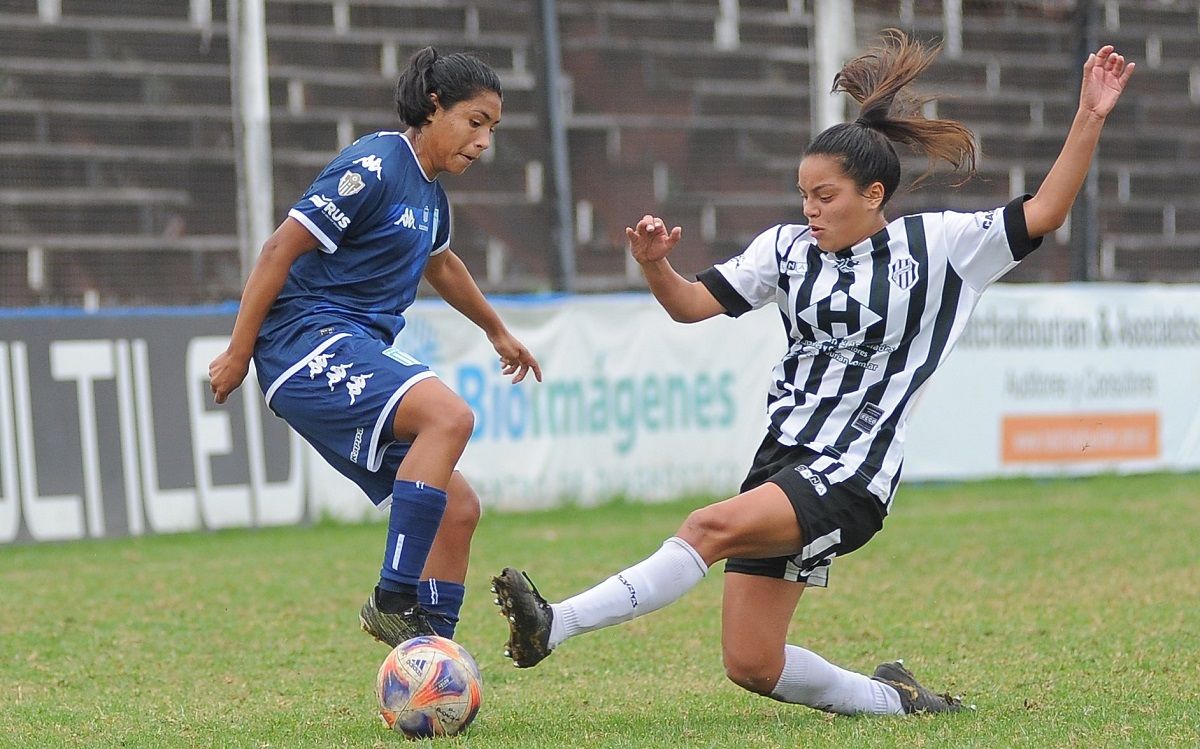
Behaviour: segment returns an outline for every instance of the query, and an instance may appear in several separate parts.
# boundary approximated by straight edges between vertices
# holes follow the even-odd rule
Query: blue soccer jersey
[[[352,321],[390,342],[404,325],[402,314],[412,303],[429,257],[448,248],[450,232],[450,212],[447,198],[440,184],[426,176],[407,137],[398,132],[380,132],[362,137],[334,158],[287,214],[302,224],[321,242],[317,252],[306,253],[294,262],[284,287],[263,326],[262,335],[267,338],[286,327],[302,326],[330,315]]]

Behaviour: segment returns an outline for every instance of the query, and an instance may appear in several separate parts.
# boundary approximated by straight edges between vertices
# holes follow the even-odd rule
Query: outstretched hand
[[[677,226],[668,231],[664,223],[660,218],[647,214],[632,228],[626,227],[625,231],[630,244],[630,250],[634,260],[640,264],[652,263],[664,259],[680,239],[682,230]]]
[[[1135,63],[1131,62],[1127,63],[1122,55],[1115,53],[1113,45],[1105,45],[1096,52],[1090,55],[1084,65],[1080,99],[1080,109],[1104,118],[1111,112],[1122,93],[1135,68]]]
[[[511,376],[514,384],[522,381],[531,370],[538,382],[542,381],[540,366],[536,359],[522,343],[508,332],[504,332],[490,339],[499,357],[503,376]]]

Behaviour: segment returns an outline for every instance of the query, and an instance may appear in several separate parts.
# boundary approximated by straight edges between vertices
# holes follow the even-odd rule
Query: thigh
[[[801,530],[788,497],[779,486],[769,483],[693,512],[676,534],[691,545],[709,565],[732,556],[752,557],[767,557],[797,553],[802,545]]]
[[[364,334],[339,334],[324,348],[304,353],[274,379],[267,391],[269,407],[313,443],[319,443],[325,452],[338,455],[372,472],[379,471],[388,447],[394,442],[391,418],[405,393],[425,381],[435,379],[435,375],[424,365],[411,358],[399,359],[391,353],[394,349]],[[276,354],[276,360],[287,361],[291,356]]]
[[[430,378],[413,384],[396,408],[392,422],[392,429],[395,439],[410,443],[421,430],[436,419],[444,418],[456,412],[470,411],[463,399],[440,380],[436,378]]]

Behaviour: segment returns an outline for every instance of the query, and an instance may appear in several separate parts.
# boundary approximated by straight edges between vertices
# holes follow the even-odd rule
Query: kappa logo
[[[352,462],[356,462],[361,448],[362,440],[364,433],[364,428],[361,427],[356,429],[351,451],[349,457]]]
[[[902,291],[906,291],[913,287],[919,279],[919,266],[911,257],[895,259],[888,265],[888,276],[890,283]]]
[[[350,171],[346,171],[339,181],[337,189],[339,196],[348,197],[358,193],[365,187],[365,183],[362,177],[356,172]]]
[[[372,372],[364,375],[356,375],[350,376],[346,384],[346,388],[350,396],[350,404],[354,405],[358,396],[360,396],[365,388],[367,380],[374,376]]]
[[[329,362],[334,356],[334,354],[318,354],[311,359],[308,363],[310,379],[315,379],[316,376],[324,372]]]
[[[416,222],[415,215],[411,207],[405,207],[399,219],[395,221],[393,225],[399,225],[409,229],[413,229],[416,228]]]
[[[377,156],[373,154],[354,160],[352,163],[360,165],[369,172],[375,175],[377,180],[382,180],[382,160]]]
[[[348,370],[354,366],[354,362],[347,364],[336,364],[330,367],[326,376],[330,391],[334,390],[335,386],[345,380],[348,374]]]
[[[322,195],[315,194],[309,197],[309,201],[316,207],[321,209],[322,213],[340,229],[344,231],[350,225],[350,218],[340,210],[332,200]]]

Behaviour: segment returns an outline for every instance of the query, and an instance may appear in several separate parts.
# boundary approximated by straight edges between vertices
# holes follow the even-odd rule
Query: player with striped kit
[[[518,667],[534,666],[568,638],[655,611],[687,593],[716,561],[725,560],[722,649],[727,676],[741,687],[775,699],[841,714],[901,714],[960,710],[960,700],[925,689],[900,662],[884,663],[870,677],[838,667],[810,650],[786,643],[788,626],[805,587],[826,585],[832,560],[857,550],[881,529],[901,477],[905,423],[924,384],[953,348],[982,292],[1040,245],[1040,238],[1063,224],[1086,175],[1103,126],[1135,68],[1107,45],[1084,63],[1079,108],[1060,155],[1036,193],[990,211],[926,213],[887,221],[882,210],[900,184],[900,165],[892,141],[904,143],[973,174],[976,149],[972,133],[957,121],[926,119],[906,87],[935,59],[937,52],[890,30],[880,44],[845,65],[833,84],[862,104],[858,119],[822,131],[807,148],[797,173],[807,224],[780,224],[761,233],[742,254],[707,270],[692,283],[673,271],[666,258],[682,234],[649,214],[627,231],[632,253],[643,269],[652,293],[675,321],[697,322],[723,313],[734,316],[775,302],[779,309],[790,347],[773,371],[767,401],[769,428],[738,495],[693,512],[674,535],[647,559],[560,603],[548,604],[527,579],[509,567],[493,580],[498,605],[509,620],[508,654]]]

